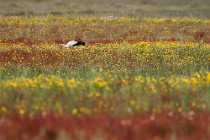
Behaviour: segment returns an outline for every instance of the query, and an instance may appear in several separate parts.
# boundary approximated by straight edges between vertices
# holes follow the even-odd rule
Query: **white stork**
[[[67,48],[74,48],[76,46],[80,46],[81,45],[85,46],[86,43],[82,41],[73,40],[71,41],[70,41],[66,44],[60,44],[64,47]]]

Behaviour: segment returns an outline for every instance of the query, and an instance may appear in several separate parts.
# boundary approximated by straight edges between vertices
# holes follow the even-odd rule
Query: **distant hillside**
[[[129,16],[140,16],[161,17],[167,17],[171,16],[176,17],[181,17],[185,16],[190,17],[210,17],[210,0],[121,0],[119,1],[113,0],[58,0],[0,0],[0,15],[31,15],[29,14],[42,15],[46,14],[63,15],[75,14],[86,15],[94,15],[92,14],[102,15]]]

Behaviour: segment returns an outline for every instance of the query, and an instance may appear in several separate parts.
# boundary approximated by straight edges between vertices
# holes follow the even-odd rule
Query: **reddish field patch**
[[[42,139],[46,140],[63,139],[72,139],[76,140],[85,138],[86,140],[93,139],[115,140],[118,139],[122,140],[135,139],[154,140],[171,139],[187,140],[210,139],[210,120],[209,113],[197,113],[181,114],[169,112],[170,113],[163,113],[155,115],[150,114],[144,115],[132,115],[120,117],[118,116],[98,115],[86,116],[78,116],[58,115],[49,113],[44,115],[37,115],[32,117],[26,116],[1,117],[0,137],[2,140],[11,139]]]
[[[11,50],[4,50],[0,52],[0,62],[7,63],[5,62],[16,63],[33,64],[44,64],[46,65],[55,63],[57,64],[61,61],[62,58],[59,57],[60,52],[54,52],[50,50],[36,50],[28,51],[17,49],[13,49]]]

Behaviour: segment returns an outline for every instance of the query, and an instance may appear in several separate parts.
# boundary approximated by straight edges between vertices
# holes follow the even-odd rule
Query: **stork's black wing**
[[[77,43],[72,46],[77,46],[81,45],[85,46],[85,42],[81,41],[77,41]]]

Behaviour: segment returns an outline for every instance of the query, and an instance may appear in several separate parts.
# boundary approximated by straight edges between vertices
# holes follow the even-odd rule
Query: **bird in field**
[[[81,46],[79,45],[85,46],[86,43],[82,41],[75,40],[71,40],[73,41],[70,41],[66,44],[61,44],[63,47],[68,48],[73,48],[77,46]]]

